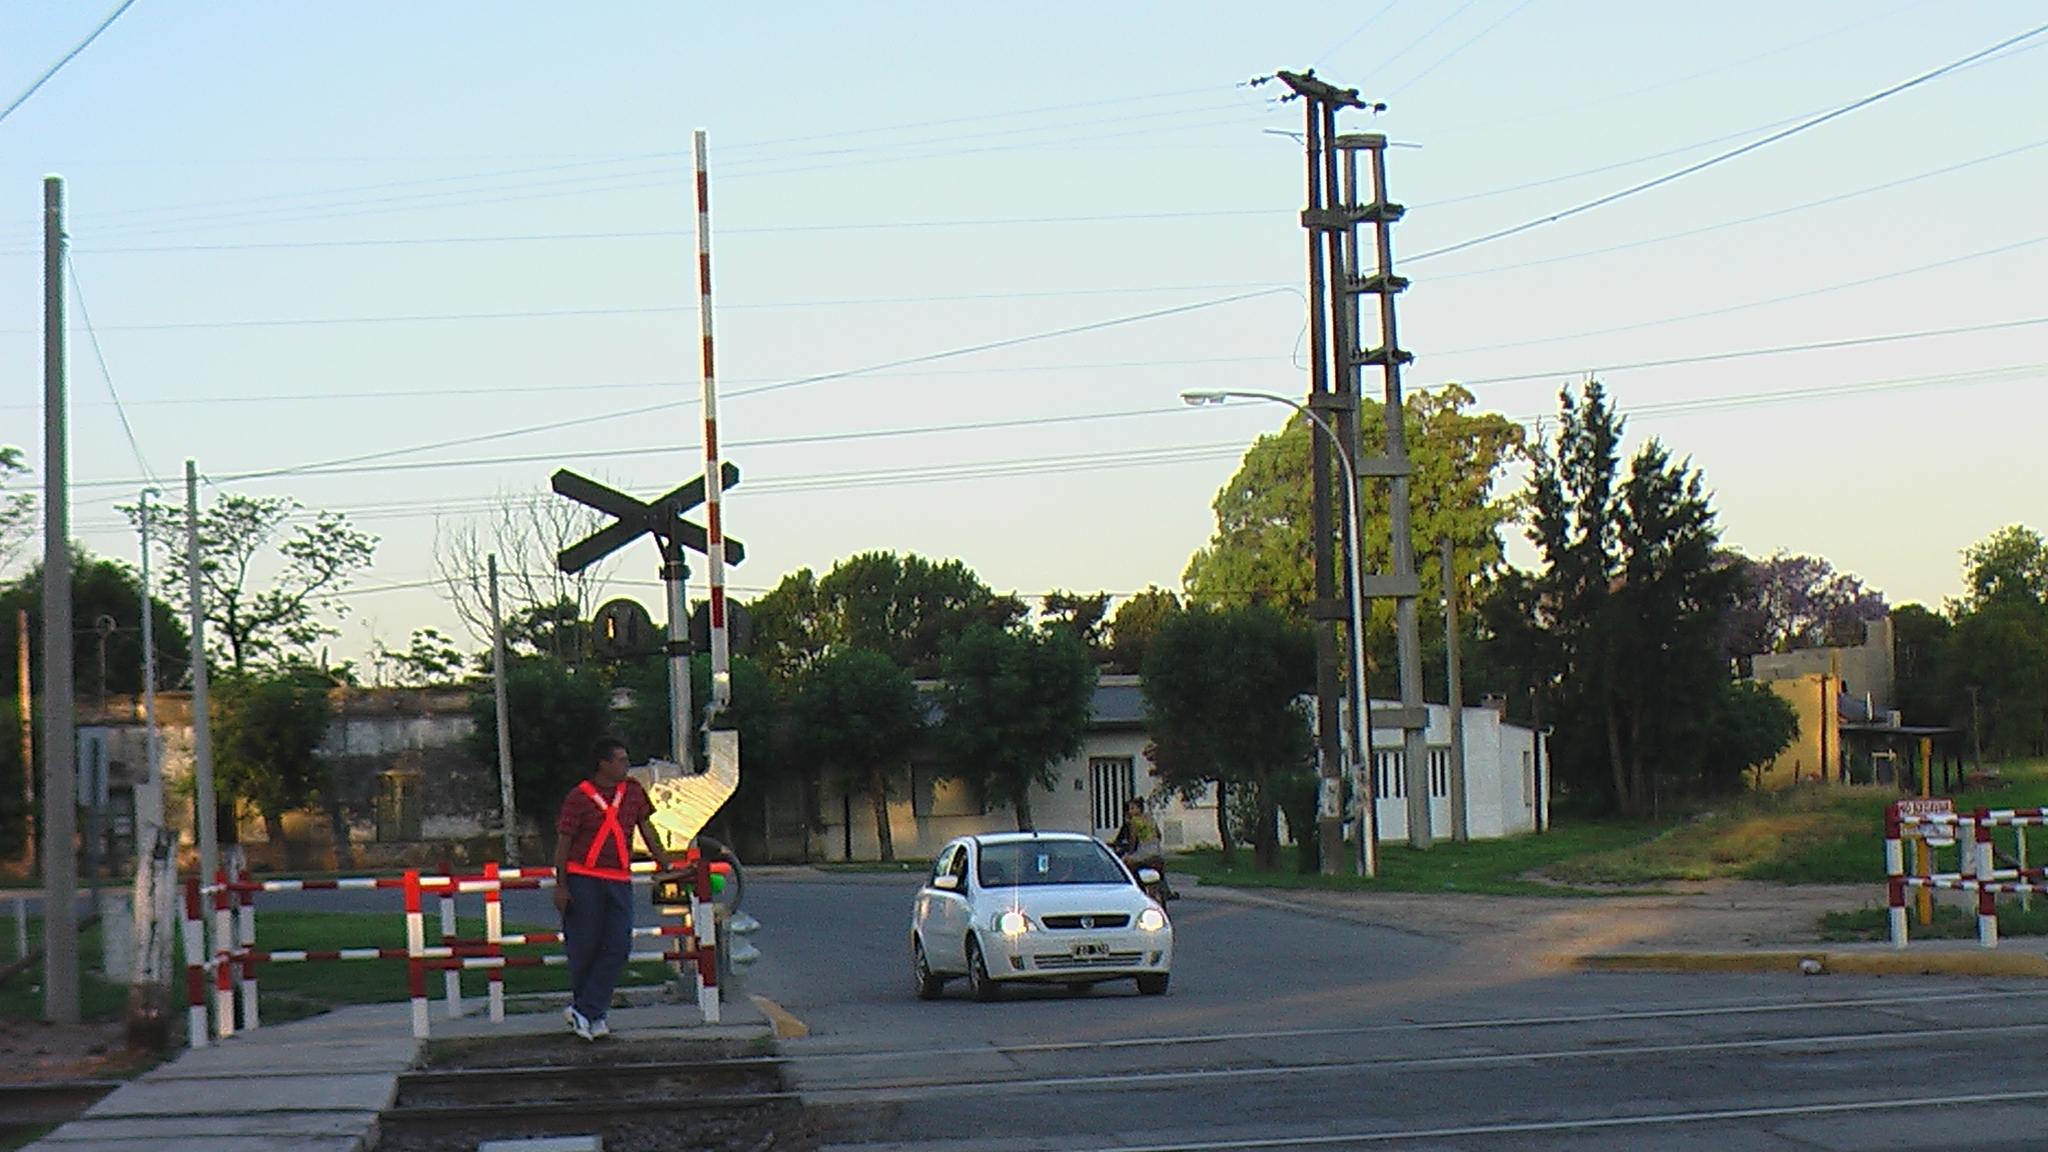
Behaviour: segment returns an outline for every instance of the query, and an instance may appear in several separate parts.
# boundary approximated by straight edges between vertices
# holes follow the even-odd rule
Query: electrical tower
[[[1338,110],[1367,107],[1355,89],[1340,89],[1305,72],[1276,74],[1305,105],[1308,196],[1301,220],[1308,235],[1310,408],[1326,415],[1351,456],[1361,486],[1375,478],[1389,482],[1390,570],[1363,577],[1363,596],[1396,601],[1399,707],[1373,714],[1362,670],[1356,670],[1349,715],[1340,710],[1337,627],[1351,612],[1336,579],[1337,547],[1362,548],[1363,523],[1334,524],[1332,448],[1316,439],[1312,452],[1318,744],[1324,784],[1319,824],[1325,872],[1335,872],[1341,849],[1341,820],[1333,778],[1342,759],[1338,718],[1353,751],[1352,775],[1362,872],[1376,873],[1377,778],[1369,739],[1376,725],[1403,731],[1402,785],[1410,846],[1427,849],[1431,842],[1430,786],[1419,628],[1420,587],[1412,536],[1411,467],[1406,444],[1401,367],[1414,358],[1398,344],[1395,298],[1408,284],[1392,269],[1391,228],[1405,210],[1386,198],[1385,136],[1337,132]],[[1381,368],[1385,420],[1377,451],[1369,455],[1359,417],[1365,368]],[[1376,342],[1367,347],[1363,301],[1377,299]],[[1359,153],[1367,155],[1371,199],[1360,201]],[[1362,249],[1361,224],[1373,226],[1371,270]],[[1355,494],[1357,508],[1365,508],[1363,491]]]

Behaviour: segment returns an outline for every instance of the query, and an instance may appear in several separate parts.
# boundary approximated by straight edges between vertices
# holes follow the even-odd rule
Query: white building
[[[1092,833],[1107,839],[1119,825],[1124,801],[1136,794],[1151,801],[1169,852],[1219,844],[1213,787],[1191,802],[1165,791],[1148,756],[1142,694],[1137,676],[1104,676],[1098,681],[1090,727],[1079,752],[1059,766],[1053,789],[1033,795],[1033,822],[1039,830]],[[1537,830],[1539,813],[1547,827],[1547,753],[1531,729],[1508,723],[1494,708],[1464,708],[1469,835],[1475,838],[1497,838]],[[974,786],[942,777],[934,765],[912,763],[907,797],[892,794],[889,806],[892,846],[899,859],[925,859],[954,836],[1016,828],[1009,805],[983,799]],[[814,860],[875,860],[879,855],[871,800],[826,783],[819,800],[822,826],[814,830],[809,853]],[[1407,826],[1401,731],[1376,729],[1372,736],[1379,779],[1377,821],[1381,840],[1406,840]],[[1438,838],[1450,836],[1449,709],[1430,704],[1426,737],[1430,752],[1432,828]],[[1392,702],[1375,702],[1375,709],[1393,708]]]

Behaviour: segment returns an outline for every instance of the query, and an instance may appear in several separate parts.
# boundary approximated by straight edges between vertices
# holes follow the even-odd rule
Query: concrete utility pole
[[[208,673],[205,651],[205,621],[201,555],[199,541],[198,479],[195,462],[188,459],[185,464],[186,494],[186,532],[192,693],[191,699],[196,817],[201,884],[212,883],[220,868],[217,833],[208,694]]]
[[[145,836],[151,837],[164,826],[164,799],[161,774],[160,736],[156,711],[156,656],[154,641],[151,565],[152,539],[151,496],[162,495],[158,489],[151,487],[141,490],[139,504],[141,579],[141,636],[143,648],[143,700],[146,731],[146,762],[136,792],[137,853],[139,866],[146,855]]]
[[[488,569],[491,621],[493,637],[493,670],[497,747],[503,832],[503,862],[508,866],[519,866],[518,834],[509,725],[509,712],[506,677],[507,649],[501,617],[497,556],[493,553],[488,556]]]
[[[18,712],[20,727],[20,753],[23,776],[24,812],[24,835],[23,858],[34,867],[36,860],[37,825],[36,806],[36,778],[34,754],[29,614],[26,609],[17,609],[17,646]]]
[[[75,853],[75,707],[73,675],[72,584],[68,505],[68,442],[65,351],[63,180],[49,175],[44,181],[45,267],[45,545],[43,576],[43,669],[45,782],[42,819],[45,957],[44,977],[45,1019],[56,1024],[77,1024],[80,1018],[76,915],[77,861]]]
[[[664,557],[662,569],[668,618],[665,648],[670,668],[671,760],[687,774],[693,772],[694,747],[691,710],[690,645],[688,632],[686,588],[689,572],[683,557],[684,544],[672,538],[662,542]]]
[[[1469,839],[1467,785],[1465,769],[1465,735],[1463,719],[1462,649],[1458,618],[1460,585],[1456,575],[1452,540],[1447,536],[1441,540],[1441,558],[1443,571],[1448,685],[1447,699],[1450,728],[1450,779],[1449,784],[1453,841],[1464,842]]]
[[[1334,429],[1339,442],[1329,444],[1311,434],[1312,546],[1315,597],[1311,613],[1315,628],[1317,751],[1320,780],[1318,819],[1321,870],[1326,876],[1340,873],[1344,856],[1342,788],[1345,711],[1340,687],[1337,628],[1352,615],[1337,586],[1335,553],[1340,531],[1334,514],[1332,454],[1355,436],[1357,396],[1342,389],[1346,346],[1340,292],[1332,292],[1329,278],[1344,262],[1342,227],[1333,208],[1342,198],[1333,151],[1326,144],[1334,135],[1337,109],[1363,106],[1355,91],[1339,89],[1312,77],[1281,72],[1278,76],[1304,104],[1307,189],[1302,221],[1308,232],[1307,260],[1309,391],[1306,407]],[[1369,730],[1356,708],[1349,710],[1351,745],[1368,767],[1361,773],[1354,767],[1354,789],[1370,792]],[[1362,817],[1358,824],[1362,843],[1377,831]]]

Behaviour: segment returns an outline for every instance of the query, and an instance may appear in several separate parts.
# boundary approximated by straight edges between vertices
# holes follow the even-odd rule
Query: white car
[[[962,837],[944,846],[916,899],[911,928],[912,967],[917,994],[926,1000],[940,996],[948,979],[965,975],[977,1000],[994,1000],[1010,982],[1056,983],[1080,990],[1103,981],[1135,978],[1139,992],[1154,996],[1168,991],[1174,932],[1163,907],[1144,893],[1139,882],[1157,880],[1146,868],[1136,878],[1106,846],[1089,836],[1067,833],[1007,833]]]

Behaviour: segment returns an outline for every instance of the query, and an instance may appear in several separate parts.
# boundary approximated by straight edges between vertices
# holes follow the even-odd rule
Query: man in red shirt
[[[642,785],[628,776],[629,753],[618,739],[604,738],[593,747],[593,774],[565,796],[557,822],[554,902],[561,915],[573,998],[563,1015],[573,1033],[588,1041],[609,1034],[605,1016],[630,949],[634,916],[630,867],[632,833],[637,830],[660,869],[667,872],[671,863],[650,820],[654,806]]]

